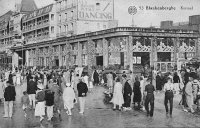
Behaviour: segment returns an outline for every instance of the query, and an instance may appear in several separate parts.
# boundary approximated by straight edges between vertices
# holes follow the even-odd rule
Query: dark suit
[[[37,83],[35,81],[31,80],[30,80],[27,85],[27,94],[36,94],[37,87]]]
[[[124,101],[124,107],[130,107],[131,100],[132,90],[132,89],[129,83],[127,82],[129,81],[126,81],[124,87],[124,95],[123,93]]]
[[[87,83],[85,83],[81,81],[81,82],[77,84],[78,96],[79,97],[85,97],[87,92],[88,92],[88,88],[86,84]],[[85,95],[82,94],[85,93]]]

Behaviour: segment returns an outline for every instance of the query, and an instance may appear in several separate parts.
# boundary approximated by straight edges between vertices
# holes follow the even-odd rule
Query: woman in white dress
[[[16,74],[16,85],[21,85],[21,74],[19,70]]]
[[[14,70],[13,75],[13,83],[15,87],[16,84],[16,72]]]
[[[40,117],[40,121],[41,121],[45,118],[43,117],[45,114],[45,91],[43,90],[44,88],[43,84],[42,86],[42,81],[40,80],[39,79],[37,87],[38,89],[36,93],[36,101],[37,103],[35,109],[35,116],[39,116]]]
[[[120,112],[123,104],[124,104],[124,100],[122,90],[123,87],[121,83],[120,84],[120,79],[118,78],[117,77],[116,82],[114,88],[114,90],[113,97],[111,101],[113,104],[113,110],[116,110],[116,105],[118,105],[119,107]]]
[[[88,73],[85,73],[83,78],[85,83],[86,83],[86,84],[89,89],[89,85],[88,78],[89,78],[87,74]]]
[[[63,95],[64,109],[68,110],[65,112],[69,115],[73,115],[72,114],[71,110],[74,106],[75,93],[73,89],[70,84],[71,83],[67,83],[66,86],[68,86],[64,88]]]
[[[43,76],[44,78],[43,83],[45,89],[47,85],[47,76],[45,72],[44,72]]]
[[[5,87],[3,82],[0,78],[0,102],[2,102],[2,100],[4,97],[4,91]]]

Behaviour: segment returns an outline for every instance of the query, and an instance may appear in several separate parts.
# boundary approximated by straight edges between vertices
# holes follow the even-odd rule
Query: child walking
[[[30,102],[28,95],[26,91],[25,92],[24,90],[23,95],[21,98],[22,108],[24,112],[24,117],[27,117],[27,113],[26,112]]]

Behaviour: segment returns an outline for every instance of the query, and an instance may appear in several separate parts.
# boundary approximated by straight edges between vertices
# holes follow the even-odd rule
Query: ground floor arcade
[[[150,28],[132,28],[125,27],[121,28],[115,28],[86,34],[78,35],[70,37],[64,37],[53,40],[43,42],[39,42],[34,44],[26,44],[23,48],[23,53],[21,47],[13,47],[13,65],[18,66],[19,64],[19,57],[23,54],[23,64],[27,66],[63,66],[67,68],[74,65],[79,66],[85,66],[89,67],[96,66],[101,66],[104,68],[113,67],[117,67],[123,69],[129,69],[135,72],[141,72],[144,67],[154,67],[154,69],[165,71],[172,70],[173,66],[176,65],[179,59],[189,59],[195,57],[199,55],[199,37],[198,32],[190,31],[183,31],[154,29]]]

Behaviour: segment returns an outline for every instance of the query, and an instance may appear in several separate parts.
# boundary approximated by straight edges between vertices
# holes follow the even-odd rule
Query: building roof
[[[8,11],[8,12],[1,16],[0,17],[0,30],[3,29],[5,29],[6,28],[9,21],[10,21],[10,16],[14,13],[12,11]]]
[[[20,12],[28,12],[33,11],[37,9],[37,7],[34,0],[22,0],[21,3]]]
[[[42,8],[40,8],[31,12],[30,12],[22,17],[22,20],[23,22],[37,17],[47,14],[52,11],[53,5],[54,4],[49,4],[51,5],[48,5]]]

